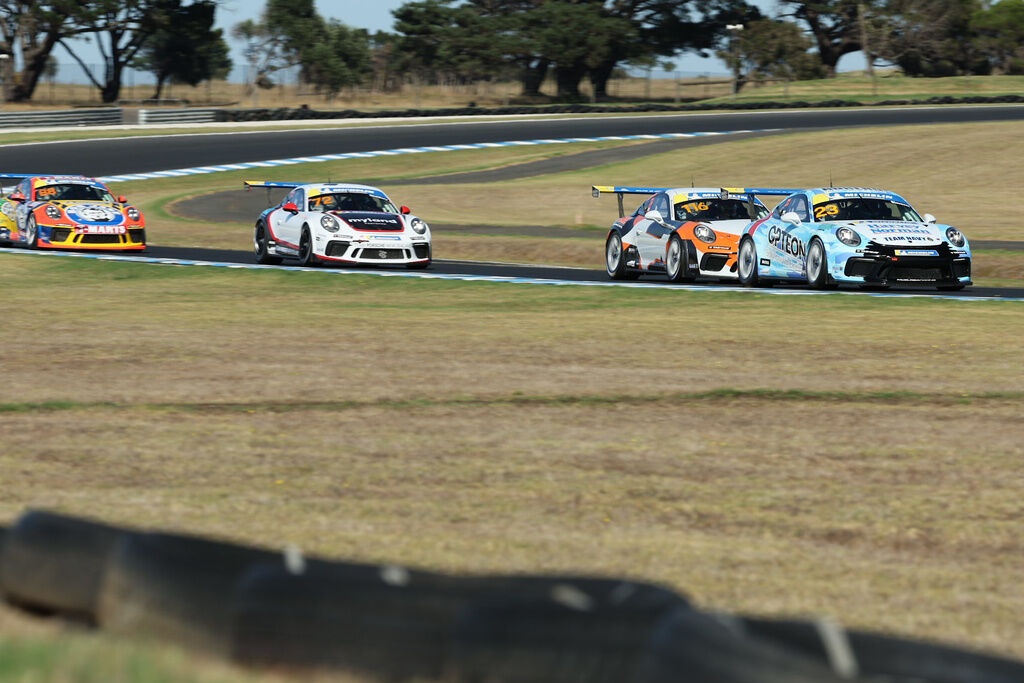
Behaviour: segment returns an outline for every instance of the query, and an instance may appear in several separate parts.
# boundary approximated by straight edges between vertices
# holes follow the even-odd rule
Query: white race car
[[[263,181],[244,181],[247,188],[292,188],[283,200],[260,214],[255,224],[254,249],[257,262],[263,264],[281,263],[282,258],[297,258],[304,266],[312,266],[322,262],[373,265],[404,265],[408,268],[426,268],[431,262],[431,237],[428,225],[404,206],[397,208],[383,191],[375,187],[349,183],[290,183]]]

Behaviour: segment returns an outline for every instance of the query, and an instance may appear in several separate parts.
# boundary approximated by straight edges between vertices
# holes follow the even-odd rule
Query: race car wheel
[[[758,275],[758,257],[756,251],[756,247],[752,238],[745,236],[741,241],[739,247],[737,263],[737,273],[740,284],[747,287],[755,287],[761,284]]]
[[[690,244],[683,241],[679,236],[674,234],[671,238],[666,251],[666,270],[669,281],[674,282],[691,282],[695,279],[695,275],[690,266]]]
[[[26,245],[28,249],[39,249],[39,232],[37,222],[33,216],[29,216],[26,222]]]
[[[613,233],[608,239],[606,243],[606,270],[610,278],[614,280],[631,280],[636,279],[640,275],[626,266],[626,259],[621,236],[617,233]]]
[[[254,235],[254,251],[257,264],[266,264],[275,265],[281,263],[282,259],[269,253],[267,229],[264,223],[261,222],[256,224]]]
[[[298,258],[302,266],[314,267],[318,264],[318,260],[313,250],[313,246],[311,236],[308,227],[304,227],[300,241]]]
[[[822,242],[818,239],[813,239],[810,244],[807,252],[806,263],[806,271],[807,283],[813,288],[821,290],[835,288],[834,282],[828,273],[827,258],[825,248]]]

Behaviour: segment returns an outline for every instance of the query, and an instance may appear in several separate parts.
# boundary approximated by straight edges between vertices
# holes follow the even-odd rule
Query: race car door
[[[769,246],[769,253],[765,255],[771,261],[769,271],[772,276],[791,277],[799,277],[804,273],[806,261],[806,253],[809,240],[814,227],[812,223],[807,199],[802,195],[796,195],[791,197],[778,207],[768,222],[767,239]],[[799,217],[800,223],[792,224],[781,220],[781,216],[791,212]]]
[[[299,210],[297,214],[280,208],[276,209],[269,214],[268,220],[276,241],[283,246],[298,249],[304,213],[306,207],[304,201],[304,192],[302,188],[294,188],[282,202],[282,206],[292,202]]]
[[[657,210],[662,216],[662,224],[646,218],[640,218],[636,224],[637,246],[641,262],[645,268],[663,269],[667,246],[670,237],[674,230],[667,222],[672,218],[667,194],[663,192],[657,194],[650,203],[647,210]]]

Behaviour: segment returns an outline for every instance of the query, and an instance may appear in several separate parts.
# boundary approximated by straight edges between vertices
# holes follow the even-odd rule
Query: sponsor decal
[[[934,250],[899,249],[895,249],[894,252],[896,256],[937,256],[939,255],[938,251]]]
[[[355,229],[364,230],[390,230],[399,231],[404,228],[403,224],[397,216],[388,214],[345,212],[335,214]]]
[[[931,231],[925,228],[919,227],[906,227],[887,225],[875,225],[869,224],[866,226],[872,233],[879,234],[921,234],[930,235]]]
[[[65,207],[65,212],[70,219],[76,222],[93,224],[94,223],[108,223],[117,221],[122,218],[121,212],[110,207],[97,204],[84,204],[82,205],[70,205]]]
[[[126,229],[122,226],[81,226],[74,229],[75,234],[126,234]]]
[[[401,236],[387,235],[373,235],[370,239],[379,240],[401,240],[402,238]]]
[[[771,226],[768,232],[768,240],[771,245],[781,252],[800,258],[806,258],[806,245],[802,242],[787,232],[776,226]]]
[[[760,265],[763,266],[769,266],[771,265],[771,261],[769,259],[761,258],[760,261]]]

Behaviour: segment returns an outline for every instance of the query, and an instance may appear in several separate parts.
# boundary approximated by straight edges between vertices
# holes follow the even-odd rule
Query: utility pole
[[[730,46],[732,55],[733,79],[731,97],[736,97],[738,90],[739,71],[740,67],[737,49],[737,33],[745,29],[743,24],[729,24],[725,27],[730,33]]]
[[[866,12],[864,2],[858,2],[858,21],[862,48],[867,64],[867,69],[872,85],[872,91],[873,95],[877,95],[877,83],[875,75],[873,62],[874,58],[870,50],[868,32],[866,22]]]

